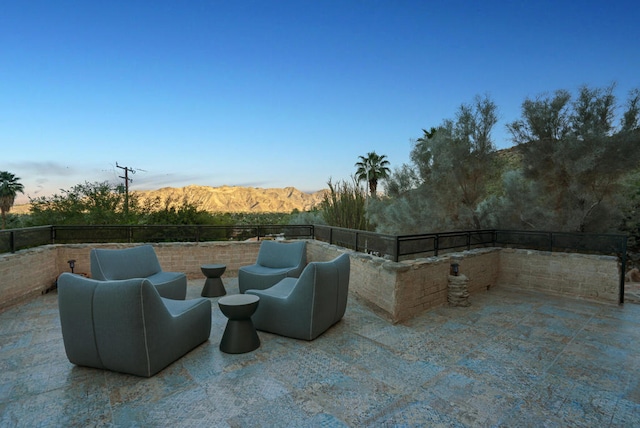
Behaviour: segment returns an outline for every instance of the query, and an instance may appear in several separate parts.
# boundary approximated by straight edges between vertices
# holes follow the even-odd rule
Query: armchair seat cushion
[[[294,289],[298,279],[296,278],[284,278],[276,284],[269,288],[267,293],[260,293],[261,296],[268,294],[270,298],[277,299],[286,300],[291,294]],[[254,292],[248,294],[259,294]]]
[[[273,268],[255,264],[254,265],[244,266],[240,268],[246,273],[249,273],[253,275],[261,276],[277,275],[275,276],[282,275],[284,278],[291,269],[292,268]]]
[[[155,286],[162,297],[177,300],[183,300],[186,298],[187,280],[186,274],[177,272],[170,272],[160,271],[145,278]]]
[[[306,241],[299,241],[290,243],[286,243],[274,241],[263,241],[260,247],[257,259],[255,264],[241,267],[238,273],[239,291],[243,293],[250,289],[266,289],[277,283],[284,278],[291,277],[297,278],[300,274],[306,265]]]

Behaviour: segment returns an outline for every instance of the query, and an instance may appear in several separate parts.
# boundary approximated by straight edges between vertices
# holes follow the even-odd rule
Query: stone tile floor
[[[0,314],[0,427],[75,426],[199,426],[244,427],[261,426],[324,427],[362,426],[523,427],[556,426],[623,427],[640,426],[640,305],[615,306],[494,287],[484,294],[472,296],[469,308],[440,307],[407,323],[391,326],[351,295],[344,319],[314,342],[299,341],[260,332],[262,346],[249,354],[228,355],[217,349],[226,321],[213,298],[211,339],[151,379],[74,366],[67,361],[63,348],[55,291]],[[191,281],[187,297],[198,297],[204,281]],[[229,294],[237,293],[237,279],[224,279]]]

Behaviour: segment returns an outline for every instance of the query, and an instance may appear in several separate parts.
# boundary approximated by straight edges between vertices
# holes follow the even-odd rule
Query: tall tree
[[[73,224],[80,225],[89,224],[96,225],[119,224],[126,224],[130,219],[124,215],[124,195],[118,191],[118,186],[106,182],[99,182],[78,184],[67,190],[62,190],[62,194],[55,194],[49,197],[40,197],[31,200],[30,216],[32,224],[56,224],[60,225]]]
[[[520,219],[520,224],[498,224],[502,227],[520,227],[584,232],[589,231],[615,231],[620,221],[620,204],[621,178],[638,167],[640,159],[638,124],[638,93],[632,91],[627,109],[624,113],[620,127],[615,126],[615,110],[617,106],[613,85],[605,88],[582,87],[573,101],[568,91],[557,91],[553,96],[525,101],[522,106],[522,118],[507,126],[514,140],[522,152],[522,171],[519,177],[520,185],[508,185],[505,201],[509,207],[520,207],[522,211],[515,216],[499,216],[503,221],[509,217]],[[517,201],[527,200],[526,205]],[[541,206],[545,214],[540,216]],[[521,180],[530,180],[527,185]],[[500,211],[494,206],[494,213]]]
[[[630,91],[627,103],[627,107],[625,111],[621,120],[621,132],[632,132],[636,130],[640,129],[640,89],[637,88]]]
[[[475,208],[486,196],[487,185],[493,176],[495,159],[495,147],[490,134],[497,121],[497,105],[486,96],[476,98],[473,105],[462,104],[459,108],[455,120],[445,120],[432,137],[421,141],[423,152],[429,153],[428,157],[413,160],[421,163],[425,159],[429,159],[431,163],[429,173],[425,181],[435,190],[434,197],[438,200],[444,214],[454,219],[454,227],[463,227],[482,228],[482,223]],[[421,170],[427,170],[424,166]]]
[[[374,197],[377,195],[377,188],[379,180],[388,178],[391,172],[389,168],[390,163],[387,159],[386,155],[378,155],[375,151],[367,153],[367,156],[359,156],[359,160],[355,165],[357,168],[355,177],[358,182],[364,181],[368,183],[369,191],[370,195]]]
[[[14,204],[17,193],[24,193],[24,186],[19,182],[20,178],[9,172],[5,171],[0,171],[0,208],[2,219],[2,229],[6,229],[6,215],[10,210]]]
[[[411,153],[412,166],[406,165],[396,170],[390,179],[389,200],[374,202],[370,208],[371,220],[378,225],[378,231],[390,233],[416,233],[428,230],[445,230],[455,228],[483,228],[483,220],[478,214],[477,207],[487,195],[489,183],[496,179],[495,147],[491,137],[491,132],[497,121],[497,105],[488,97],[476,97],[473,104],[464,104],[460,106],[454,119],[447,119],[438,127],[429,131],[423,129],[423,136],[417,139]],[[407,189],[412,185],[416,185],[415,190]]]

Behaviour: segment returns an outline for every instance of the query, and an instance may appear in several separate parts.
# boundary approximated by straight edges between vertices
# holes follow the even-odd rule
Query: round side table
[[[201,266],[201,270],[207,279],[204,284],[201,294],[202,297],[217,297],[226,295],[226,291],[220,277],[222,276],[226,269],[226,265],[222,264],[206,264]]]
[[[260,345],[260,341],[252,321],[251,317],[257,308],[259,303],[259,297],[254,295],[240,294],[223,297],[217,301],[222,313],[229,319],[220,343],[220,350],[226,353],[236,354],[249,352],[257,349]]]

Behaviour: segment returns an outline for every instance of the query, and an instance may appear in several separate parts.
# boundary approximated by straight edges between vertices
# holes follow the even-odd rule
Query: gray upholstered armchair
[[[90,253],[91,275],[94,280],[120,280],[136,278],[146,278],[155,286],[162,297],[179,300],[184,300],[186,296],[187,284],[187,278],[184,273],[163,271],[161,267],[154,249],[150,244],[135,247],[120,249],[92,249]]]
[[[300,275],[306,264],[306,241],[299,241],[286,243],[269,240],[266,240],[261,243],[256,263],[252,265],[240,267],[238,274],[239,291],[242,293],[249,289],[265,289],[270,287],[278,282],[283,278],[292,277],[296,278]]]
[[[246,294],[253,294],[260,297],[260,303],[252,318],[255,327],[260,330],[298,339],[313,340],[323,333],[340,320],[344,315],[347,303],[350,269],[350,259],[348,254],[343,254],[330,262],[311,262],[305,268],[299,278],[285,278],[270,288],[263,290],[248,290]]]
[[[149,377],[157,373],[209,338],[211,327],[211,303],[206,297],[183,301],[162,298],[155,287],[146,279],[136,279],[109,281],[98,281],[69,273],[63,273],[58,279],[58,301],[64,346],[69,361],[74,364]]]

